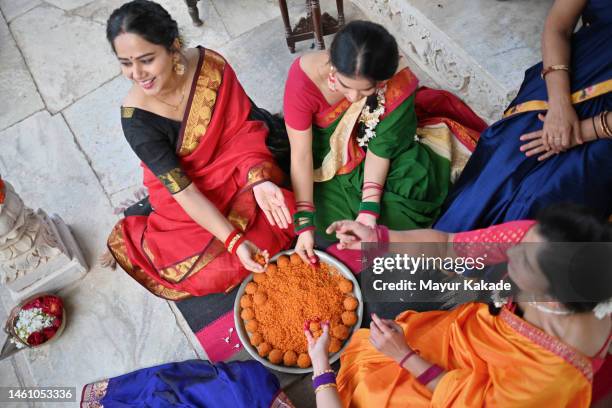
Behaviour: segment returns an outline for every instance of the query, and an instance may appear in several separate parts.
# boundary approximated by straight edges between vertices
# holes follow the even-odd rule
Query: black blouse
[[[181,122],[173,120],[145,110],[133,107],[121,107],[121,119],[124,135],[133,150],[139,158],[161,181],[171,194],[175,194],[181,191],[191,184],[191,181],[181,168],[179,159],[176,152],[181,126]]]

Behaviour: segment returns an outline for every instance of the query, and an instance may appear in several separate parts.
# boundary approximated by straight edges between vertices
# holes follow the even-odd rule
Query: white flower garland
[[[363,136],[357,136],[357,139],[359,146],[363,147],[367,146],[370,140],[377,136],[375,130],[374,130],[380,121],[380,117],[385,113],[385,101],[386,84],[385,86],[376,90],[377,106],[372,112],[366,103],[360,115],[359,122],[365,124],[365,131]]]
[[[20,310],[18,316],[17,321],[15,324],[15,332],[23,342],[27,343],[27,339],[32,333],[39,332],[48,327],[52,327],[55,317],[44,313],[41,308],[34,308],[26,310]],[[16,343],[19,348],[23,347],[23,344]]]
[[[601,320],[602,319],[606,318],[611,315],[612,315],[612,298],[606,301],[600,302],[594,309],[594,313],[597,318]]]

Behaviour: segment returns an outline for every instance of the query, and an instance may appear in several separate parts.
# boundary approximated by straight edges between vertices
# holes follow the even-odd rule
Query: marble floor
[[[83,384],[161,363],[207,357],[173,303],[154,297],[120,270],[110,271],[97,266],[96,260],[105,248],[106,237],[118,218],[112,210],[125,200],[132,197],[141,184],[139,162],[125,141],[120,126],[119,107],[130,83],[120,75],[119,67],[105,38],[105,22],[110,13],[126,0],[0,0],[0,175],[12,184],[28,206],[59,214],[70,226],[90,266],[88,274],[80,281],[62,291],[68,310],[68,323],[62,337],[52,345],[22,352],[0,363],[0,386],[74,386],[80,391]],[[272,111],[280,111],[285,78],[289,67],[296,55],[289,54],[284,39],[284,31],[277,0],[200,0],[198,6],[204,26],[193,27],[183,0],[158,0],[177,20],[188,45],[200,44],[220,51],[233,67],[246,90],[256,104]],[[314,401],[307,379],[283,375],[281,379],[297,407],[313,407]],[[0,288],[0,318],[4,318],[12,303],[4,288]],[[347,19],[364,18],[362,12],[349,1],[344,1]],[[290,0],[290,13],[294,18],[303,12],[304,0]],[[309,51],[311,42],[299,42],[296,54]],[[436,85],[419,70],[413,67],[424,85]],[[335,0],[323,0],[322,10],[334,10]]]

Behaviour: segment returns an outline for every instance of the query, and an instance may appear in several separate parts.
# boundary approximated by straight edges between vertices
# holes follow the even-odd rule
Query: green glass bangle
[[[294,224],[294,230],[297,234],[298,233],[304,229],[306,228],[313,227],[314,227],[314,223],[311,219],[310,221],[299,225],[297,224],[298,223]]]
[[[366,211],[373,212],[377,214],[380,214],[380,204],[377,202],[362,201],[360,204],[359,209],[360,213],[362,211]]]
[[[297,211],[293,216],[294,221],[298,220],[301,218],[307,218],[311,220],[314,218],[314,212],[312,211]]]

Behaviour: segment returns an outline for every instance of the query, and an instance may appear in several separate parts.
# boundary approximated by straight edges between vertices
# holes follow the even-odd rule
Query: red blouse
[[[318,113],[330,108],[331,106],[326,100],[317,86],[306,74],[300,66],[300,62],[301,58],[297,58],[290,67],[286,83],[284,97],[284,115],[285,121],[291,128],[301,131],[307,130],[313,123],[313,116]]]

